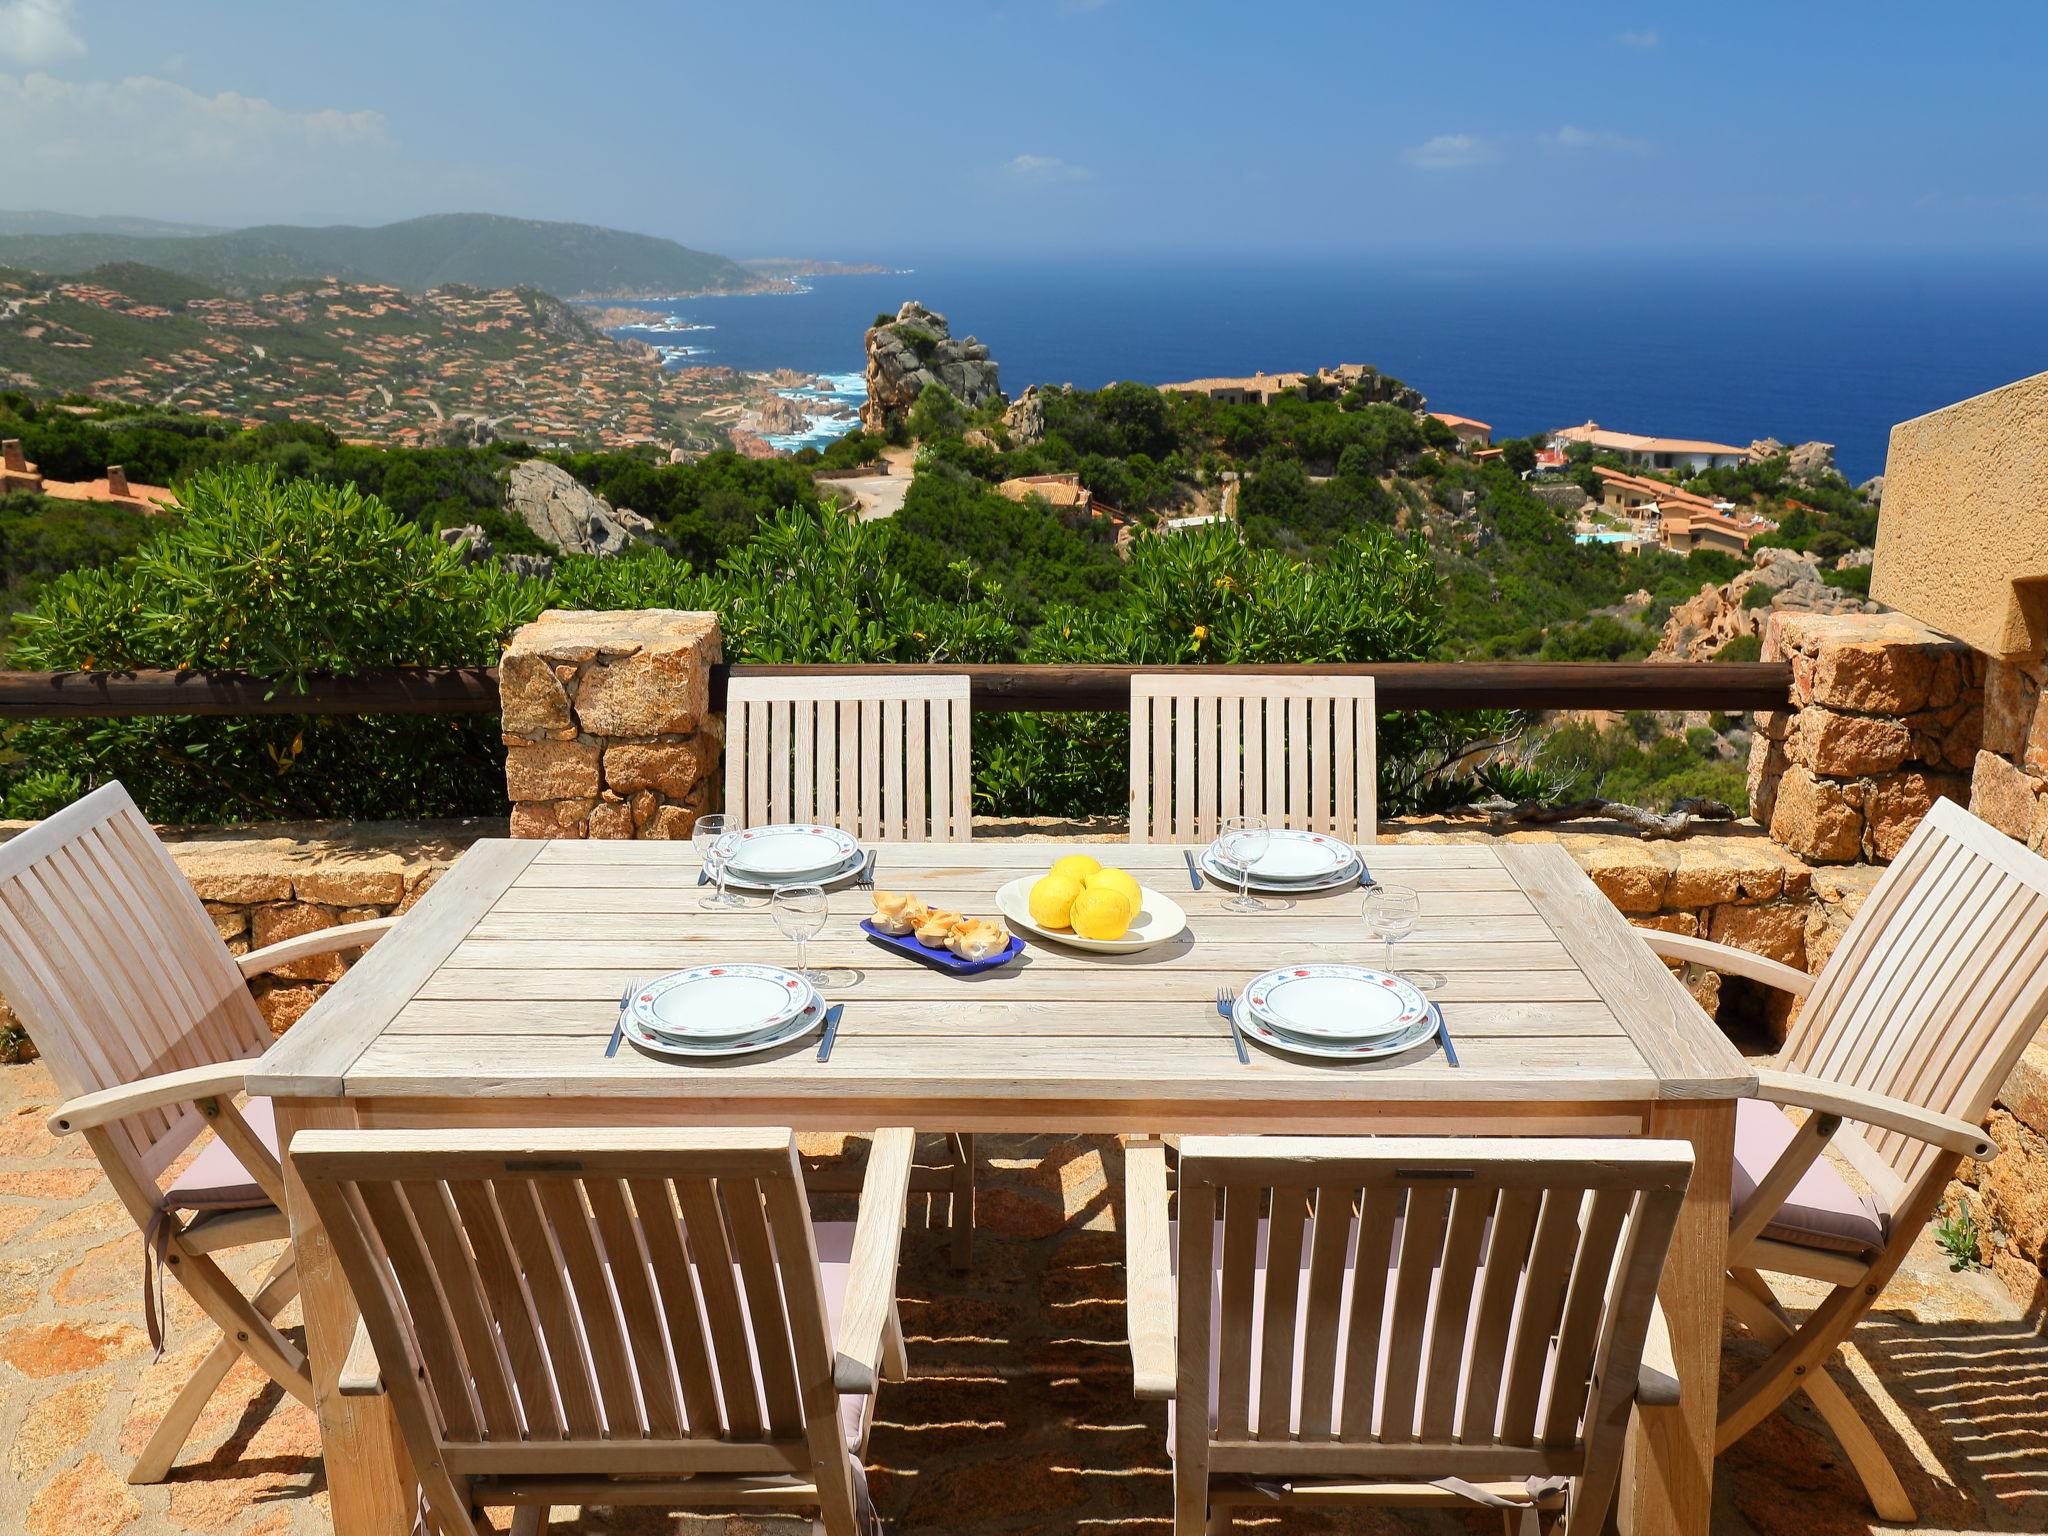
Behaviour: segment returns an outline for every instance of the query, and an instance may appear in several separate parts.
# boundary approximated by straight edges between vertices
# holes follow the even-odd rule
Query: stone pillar
[[[710,711],[710,669],[722,656],[717,614],[659,610],[601,612],[557,610],[518,630],[501,659],[500,684],[513,838],[687,838],[697,817],[717,794],[722,724]]]
[[[8,439],[0,443],[0,466],[7,470],[19,473],[27,473],[28,467],[21,441],[17,439]]]
[[[1779,612],[1767,623],[1761,656],[1792,663],[1794,676],[1790,711],[1758,713],[1749,774],[1752,813],[1779,844],[1812,864],[1890,861],[1937,798],[1970,800],[1970,774],[1984,730],[1984,660],[1968,646],[1900,614],[1815,615]]]
[[[116,497],[127,498],[131,493],[124,467],[120,465],[109,465],[106,472],[109,494]]]

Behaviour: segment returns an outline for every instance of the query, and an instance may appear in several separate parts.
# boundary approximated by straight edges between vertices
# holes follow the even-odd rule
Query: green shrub
[[[1761,657],[1762,640],[1760,635],[1752,633],[1737,636],[1722,645],[1712,658],[1713,662],[1739,663],[1760,661]]]
[[[253,671],[276,679],[276,692],[288,695],[314,674],[405,664],[487,664],[495,661],[505,634],[541,609],[541,588],[465,562],[430,533],[399,519],[375,499],[308,480],[282,481],[268,470],[244,469],[197,475],[181,497],[183,512],[116,568],[73,572],[53,582],[21,622],[13,664],[36,669],[186,668]],[[169,717],[43,721],[19,731],[13,743],[30,771],[71,775],[84,784],[120,777],[152,818],[174,821],[288,817],[393,817],[494,811],[503,808],[502,753],[494,717],[283,716],[227,718]]]
[[[1760,582],[1745,589],[1740,605],[1746,612],[1767,609],[1772,606],[1775,594],[1774,590]]]

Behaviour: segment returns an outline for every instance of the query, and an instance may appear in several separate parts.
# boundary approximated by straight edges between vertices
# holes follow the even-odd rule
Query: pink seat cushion
[[[836,1347],[845,1303],[850,1259],[855,1224],[851,1222],[821,1222],[814,1226],[829,1337]],[[867,1413],[873,1399],[869,1394],[851,1394],[840,1396],[840,1414],[849,1446],[857,1447],[861,1439]]]
[[[1806,1247],[1871,1257],[1883,1249],[1888,1237],[1888,1219],[1872,1198],[1856,1193],[1825,1156],[1810,1167],[1760,1234],[1765,1238]],[[1758,1099],[1738,1100],[1732,1195],[1734,1214],[1739,1220],[1766,1175],[1802,1128],[1774,1104]]]
[[[162,1209],[173,1211],[215,1211],[265,1207],[273,1203],[228,1145],[216,1136],[211,1138],[189,1165],[163,1193]],[[250,1098],[239,1110],[253,1133],[275,1157],[279,1149],[272,1102],[267,1098]]]

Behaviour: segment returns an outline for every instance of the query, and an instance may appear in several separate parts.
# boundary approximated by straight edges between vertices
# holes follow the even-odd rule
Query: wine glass
[[[1244,815],[1227,818],[1222,824],[1220,842],[1227,862],[1239,869],[1240,893],[1222,904],[1226,910],[1249,912],[1265,910],[1264,904],[1250,895],[1249,884],[1252,867],[1266,855],[1271,843],[1271,826],[1263,816]]]
[[[1419,921],[1420,911],[1419,894],[1412,888],[1399,885],[1383,884],[1367,888],[1361,899],[1361,911],[1369,935],[1383,940],[1385,948],[1385,971],[1395,975],[1393,958],[1395,942],[1413,930]]]
[[[739,850],[739,829],[736,818],[722,813],[699,816],[692,829],[692,845],[706,869],[717,881],[715,893],[701,899],[699,906],[708,909],[731,908],[746,905],[741,898],[728,894],[725,888],[726,869],[731,857]]]
[[[797,945],[796,975],[812,986],[820,986],[822,978],[806,967],[806,948],[809,940],[822,930],[827,920],[829,905],[826,890],[818,884],[798,884],[779,887],[772,893],[770,900],[771,913],[777,928]]]

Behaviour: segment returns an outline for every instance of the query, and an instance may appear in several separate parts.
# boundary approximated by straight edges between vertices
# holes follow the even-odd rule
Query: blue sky
[[[318,7],[276,0],[0,0],[0,205],[213,222],[381,221],[425,212],[475,209],[637,228],[731,254],[913,260],[943,254],[1300,254],[1571,249],[1712,251],[1893,247],[2040,248],[2048,243],[2048,12],[2028,4],[1611,4],[1215,3],[1205,0],[953,0],[948,3],[564,3],[360,0]]]

